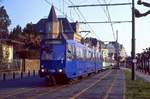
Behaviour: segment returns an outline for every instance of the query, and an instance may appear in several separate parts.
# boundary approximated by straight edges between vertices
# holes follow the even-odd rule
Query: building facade
[[[81,37],[79,33],[79,23],[77,22],[70,23],[67,18],[64,17],[58,18],[55,11],[54,6],[52,6],[49,14],[48,18],[46,18],[39,20],[39,22],[38,23],[33,25],[36,31],[40,33],[41,37],[41,39],[49,39],[47,38],[56,39],[71,39],[75,40],[79,42],[81,41]]]

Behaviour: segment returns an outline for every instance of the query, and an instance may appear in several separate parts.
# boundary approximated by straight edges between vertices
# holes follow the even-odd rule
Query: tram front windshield
[[[41,59],[44,60],[64,60],[65,56],[65,46],[62,44],[49,44],[51,45],[47,45],[43,47],[42,48],[41,55]]]

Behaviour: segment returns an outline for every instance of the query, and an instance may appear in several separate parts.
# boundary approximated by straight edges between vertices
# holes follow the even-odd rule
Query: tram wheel
[[[56,85],[56,81],[54,76],[48,76],[46,77],[46,81],[49,87],[50,86]]]

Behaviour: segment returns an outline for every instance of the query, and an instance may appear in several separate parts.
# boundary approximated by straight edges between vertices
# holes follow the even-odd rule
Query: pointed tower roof
[[[62,21],[63,29],[63,33],[74,33],[74,32],[70,23],[67,18],[58,18],[59,21]]]
[[[62,20],[58,21],[60,22],[60,26],[59,31],[60,29],[60,34],[58,38],[63,39],[67,39],[67,37],[64,33],[63,27]]]
[[[58,21],[55,10],[53,4],[52,6],[48,17],[48,21],[53,22],[54,21]]]

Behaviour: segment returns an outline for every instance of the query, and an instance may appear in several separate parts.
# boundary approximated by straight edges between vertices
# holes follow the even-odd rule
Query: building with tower
[[[79,33],[79,23],[77,22],[70,23],[67,18],[64,17],[58,18],[55,11],[53,4],[52,6],[49,14],[50,15],[46,18],[41,19],[37,22],[38,23],[33,25],[36,31],[40,33],[41,37],[41,39],[46,39],[50,38],[55,39],[71,39],[75,40],[79,42],[81,41],[81,35]]]

